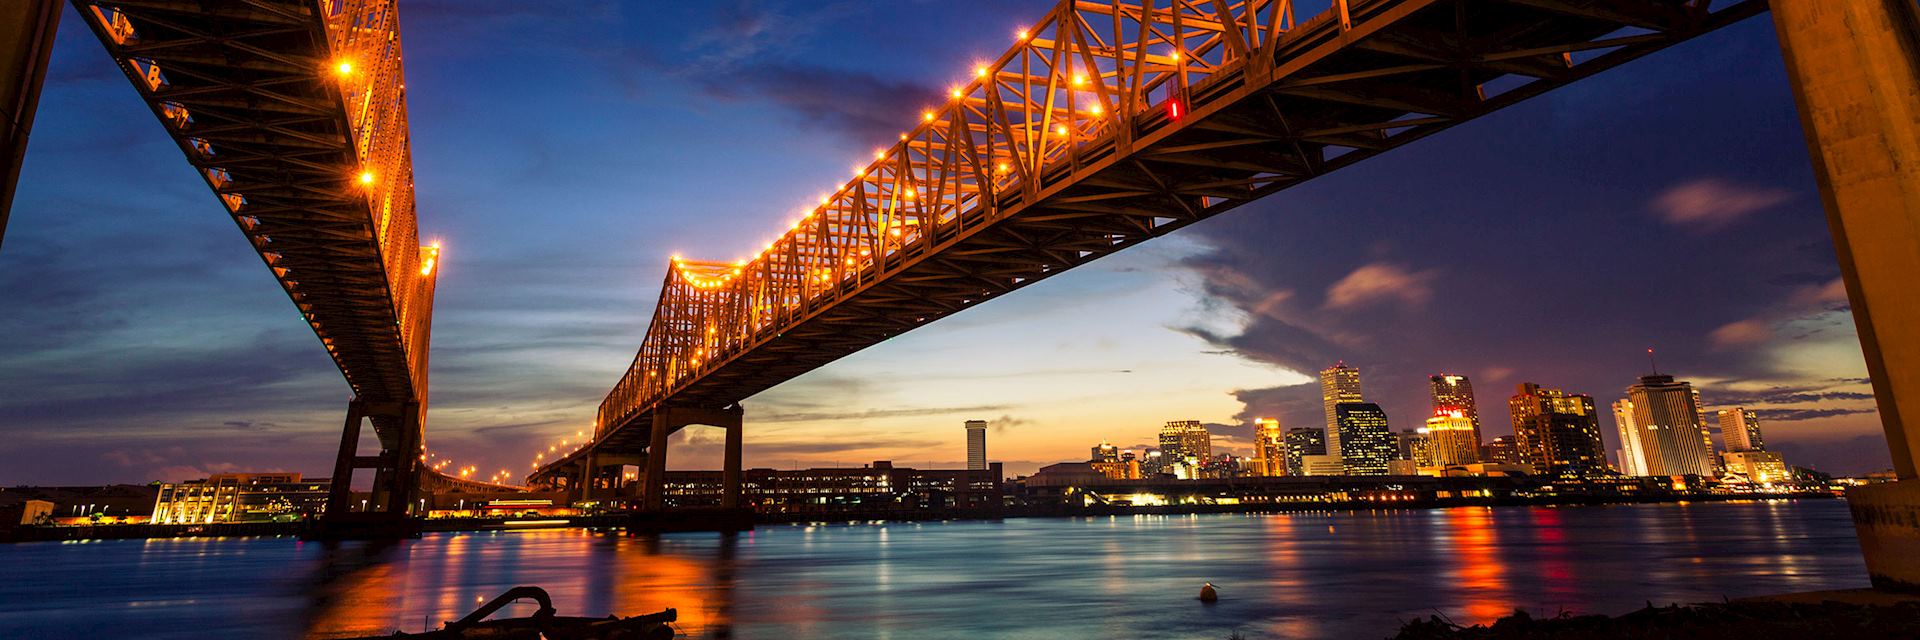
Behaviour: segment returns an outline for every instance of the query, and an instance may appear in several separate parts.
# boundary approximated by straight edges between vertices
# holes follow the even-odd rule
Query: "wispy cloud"
[[[1410,307],[1419,307],[1427,303],[1433,296],[1431,283],[1437,273],[1431,270],[1415,272],[1398,265],[1387,263],[1374,263],[1361,266],[1330,286],[1327,291],[1326,306],[1331,309],[1345,309],[1364,306],[1382,302],[1394,302]]]
[[[1776,206],[1790,199],[1794,193],[1783,189],[1738,184],[1716,178],[1702,178],[1679,184],[1665,190],[1652,201],[1651,206],[1664,220],[1672,224],[1701,229],[1718,229],[1739,221],[1754,213]]]

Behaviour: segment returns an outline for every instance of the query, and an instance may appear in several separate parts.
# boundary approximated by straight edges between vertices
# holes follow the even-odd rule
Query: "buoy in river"
[[[1209,582],[1204,584],[1200,591],[1198,599],[1203,602],[1216,602],[1218,598],[1215,587]]]

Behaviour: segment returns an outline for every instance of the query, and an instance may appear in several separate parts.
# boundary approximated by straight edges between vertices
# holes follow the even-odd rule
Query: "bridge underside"
[[[336,364],[355,394],[328,512],[330,519],[348,510],[343,497],[356,469],[374,469],[376,502],[394,518],[408,513],[420,485],[429,333],[438,248],[420,246],[416,227],[404,88],[395,0],[73,0],[74,6],[261,257]],[[355,448],[363,423],[370,423],[380,445],[378,455],[361,455]]]
[[[663,397],[622,411],[605,408],[593,443],[536,470],[530,480],[551,480],[561,468],[597,453],[640,455],[655,441],[653,417],[661,406],[703,408],[731,407],[749,396],[903,332],[1077,266],[1761,12],[1765,3],[1644,0],[1354,0],[1347,16],[1332,10],[1279,35],[1264,54],[1185,89],[1184,105],[1143,111],[1122,124],[1123,130],[1086,143],[1018,186],[992,194],[992,201],[926,228],[926,236],[803,301],[793,320],[756,330],[740,350],[711,360]],[[635,368],[627,376],[653,375]]]

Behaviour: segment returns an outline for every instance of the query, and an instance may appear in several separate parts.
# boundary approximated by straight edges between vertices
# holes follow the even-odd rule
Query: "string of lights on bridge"
[[[818,204],[802,208],[787,230],[749,257],[728,263],[685,260],[678,252],[671,256],[671,271],[680,281],[697,290],[713,290],[728,287],[786,242],[796,243],[806,224],[829,211],[836,200],[851,199],[870,174],[878,178],[897,154],[909,154],[915,139],[926,138],[931,143],[944,111],[961,121],[968,97],[976,93],[993,96],[1006,69],[1024,53],[1023,46],[1043,42],[1035,38],[1050,24],[1055,30],[1055,47],[1075,48],[1060,31],[1067,28],[1057,16],[1048,19],[1040,32],[1022,28],[1014,33],[1015,46],[995,62],[974,61],[969,79],[950,85],[944,107],[923,109],[914,128],[899,134],[898,144],[874,149],[872,162],[852,166],[852,178],[818,199]],[[1019,126],[1031,136],[1038,125],[1038,138],[1045,139],[1048,133],[1065,141],[1059,148],[1072,148],[1081,133],[1092,135],[1109,112],[1104,103],[1123,91],[1146,91],[1149,84],[1141,80],[1133,87],[1107,85],[1107,73],[1091,60],[1075,59],[1071,53],[1049,59],[1040,55],[1045,72],[1016,71],[1018,82],[1027,83],[1022,96],[1029,103],[1019,108],[1028,115]],[[1207,64],[1184,55],[1186,43],[1170,37],[1159,43],[1168,49],[1152,54],[1145,53],[1146,41],[1139,45],[1143,50],[1135,64],[1172,74],[1186,71],[1188,59],[1197,64]],[[860,263],[874,259],[874,247],[849,248],[842,265],[821,266],[814,273],[797,272],[798,282],[833,283],[836,267],[842,280],[857,276]],[[908,170],[894,172],[893,206],[903,208],[921,197],[932,170],[924,177],[911,167],[910,155]],[[915,228],[922,220],[892,216],[876,225],[879,240],[903,243],[928,237]],[[586,446],[590,439],[583,432],[536,452],[530,466],[537,471],[544,464],[558,460]],[[1013,169],[1008,161],[1019,157],[1013,132],[1006,131],[1009,157],[989,159],[981,179],[992,180],[1010,177]],[[721,356],[707,345],[686,353],[688,368],[680,370],[682,376]],[[1181,94],[1169,94],[1162,102],[1170,119],[1182,118]],[[802,302],[800,296],[774,294],[775,303],[791,309]],[[1028,153],[1040,153],[1032,162],[1045,162],[1047,151],[1034,151],[1035,138],[1028,137]],[[1051,96],[1056,90],[1068,93],[1064,107],[1056,106]],[[1049,94],[1043,106],[1034,105],[1036,90]],[[973,146],[970,138],[966,141],[949,140],[943,144]],[[1099,76],[1102,90],[1095,90],[1090,73]],[[717,328],[706,326],[708,342],[712,342]],[[1117,80],[1125,70],[1117,65],[1111,73]],[[648,370],[647,379],[658,379],[660,371]],[[1143,95],[1142,106],[1154,105],[1153,99]],[[1038,123],[1030,118],[1037,111],[1044,115]],[[1047,131],[1047,120],[1062,119]],[[908,231],[915,231],[915,239],[905,238]],[[755,307],[763,314],[769,307]]]

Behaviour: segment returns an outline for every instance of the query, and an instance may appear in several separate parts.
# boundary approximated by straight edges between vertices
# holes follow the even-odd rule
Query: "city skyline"
[[[1607,398],[1636,360],[1636,347],[1652,342],[1708,389],[1706,406],[1754,405],[1771,412],[1769,442],[1792,462],[1840,472],[1877,471],[1886,459],[1789,98],[1768,25],[1751,20],[1659,56],[1684,65],[1630,65],[1232,214],[954,318],[785,385],[749,402],[747,458],[751,466],[877,459],[957,461],[953,420],[987,416],[1009,470],[1030,470],[1118,423],[1181,414],[1215,425],[1238,448],[1253,416],[1304,426],[1321,420],[1312,371],[1339,357],[1372,372],[1367,394],[1393,416],[1421,416],[1432,371],[1463,373],[1493,390],[1530,378]],[[422,199],[446,244],[428,443],[439,453],[484,470],[523,468],[528,453],[581,430],[637,342],[664,256],[677,252],[726,258],[751,249],[758,237],[716,247],[718,228],[779,230],[790,212],[767,201],[802,203],[841,177],[843,162],[798,163],[803,147],[852,163],[907,122],[976,56],[1005,48],[1006,32],[933,47],[900,30],[876,45],[814,36],[902,21],[895,8],[862,14],[797,4],[749,8],[674,7],[694,30],[658,43],[637,38],[643,18],[601,3],[549,24],[505,8],[471,15],[427,2],[409,13],[409,71],[418,123],[414,142]],[[221,470],[289,470],[325,475],[345,388],[271,287],[210,198],[75,19],[63,24],[0,270],[0,294],[21,302],[0,315],[6,389],[0,417],[26,435],[0,446],[4,484],[183,479]],[[777,21],[794,32],[702,63],[736,84],[703,84],[656,62],[733,29],[760,33]],[[495,50],[454,50],[448,37],[506,41],[532,24],[563,42],[615,41],[617,54],[580,61],[572,44],[524,44]],[[1502,300],[1515,283],[1578,274],[1585,295],[1537,311]],[[723,166],[756,187],[714,197],[673,186],[695,168]],[[935,8],[932,23],[1004,24],[1024,3]],[[529,102],[534,119],[462,109],[458,103],[571,93],[585,102]],[[1701,106],[1678,114],[1666,108],[1596,112],[1588,103],[1632,84],[1642,99]],[[675,466],[713,466],[718,439],[693,430]],[[525,153],[486,153],[470,131],[499,131]],[[879,67],[851,68],[844,62],[887,46],[911,51]],[[1641,251],[1673,257],[1662,278],[1633,271]],[[465,69],[527,70],[498,85],[474,84]],[[619,194],[578,190],[583,181],[642,180]],[[639,140],[687,149],[672,161],[634,149]],[[1582,245],[1544,250],[1560,227],[1578,230]],[[563,161],[559,150],[578,147],[601,163],[585,169]],[[1476,175],[1523,175],[1520,189],[1495,189]],[[1473,173],[1435,160],[1462,154],[1486,159]],[[791,153],[766,153],[747,139],[791,139]],[[675,133],[622,124],[642,112]],[[1579,346],[1545,341],[1587,326]],[[512,194],[487,186],[519,182],[546,185]],[[1365,188],[1385,178],[1399,186],[1389,194]],[[1636,308],[1657,303],[1674,307],[1658,317]],[[558,224],[534,229],[528,210]],[[130,259],[108,271],[101,253]]]

